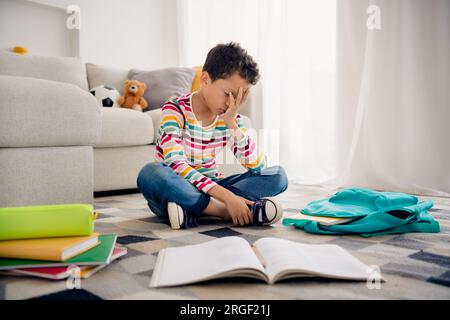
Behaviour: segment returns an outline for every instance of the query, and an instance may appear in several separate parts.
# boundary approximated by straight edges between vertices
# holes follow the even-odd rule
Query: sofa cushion
[[[130,109],[122,108],[102,108],[102,112],[101,116],[102,122],[102,132],[95,145],[96,148],[116,147],[135,146],[145,145],[153,143],[154,139],[154,129],[152,119],[142,112]]]
[[[173,96],[179,96],[191,92],[192,85],[195,74],[195,70],[193,68],[174,67],[157,70],[146,71],[135,69],[131,69],[128,75],[129,79],[142,81],[147,85],[147,89],[143,96],[147,101],[149,105],[149,110],[161,108],[167,100],[169,98]]]
[[[149,111],[147,111],[143,114],[145,114],[151,118],[153,123],[154,129],[154,143],[156,143],[156,140],[159,128],[159,125],[161,117],[161,108],[157,109],[151,110]]]
[[[87,78],[90,90],[98,86],[102,85],[106,85],[114,88],[119,91],[122,96],[123,93],[124,83],[128,78],[128,74],[129,70],[127,69],[114,68],[91,63],[86,63]]]
[[[88,85],[86,75],[85,65],[78,58],[64,57],[41,56],[33,55],[21,55],[6,51],[0,51],[0,75],[6,75],[28,77],[63,82],[73,84],[84,90],[88,90]]]
[[[31,78],[0,75],[0,147],[30,147],[77,146],[93,146],[100,133],[100,108],[95,98],[88,92],[72,84],[47,80]]]

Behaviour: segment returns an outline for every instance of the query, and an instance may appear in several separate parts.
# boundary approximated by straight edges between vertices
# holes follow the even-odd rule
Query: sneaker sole
[[[182,221],[180,221],[180,215],[183,216],[183,214],[182,210],[180,206],[173,202],[169,202],[167,207],[169,219],[171,227],[171,228],[176,230],[181,229]]]
[[[276,200],[273,198],[264,198],[266,199],[272,203],[274,205],[276,212],[275,216],[273,220],[266,224],[267,225],[273,224],[277,222],[282,218],[283,214],[283,208],[280,202]]]

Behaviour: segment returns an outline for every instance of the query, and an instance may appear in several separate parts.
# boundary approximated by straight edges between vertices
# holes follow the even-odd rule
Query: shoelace
[[[262,199],[260,200],[256,200],[253,205],[249,206],[251,211],[252,211],[253,217],[253,224],[256,225],[261,225],[269,222],[266,215],[265,208],[266,199]],[[195,215],[188,213],[183,208],[184,221],[183,228],[186,229],[196,227],[198,226],[197,217]]]
[[[250,208],[253,214],[253,224],[256,225],[260,225],[268,222],[267,217],[265,211],[265,205],[266,201],[267,200],[263,199],[262,200],[258,200],[254,201],[254,204],[250,206]]]
[[[198,226],[197,219],[197,218],[195,215],[187,213],[186,210],[183,209],[184,221],[183,227],[186,229],[196,227]]]

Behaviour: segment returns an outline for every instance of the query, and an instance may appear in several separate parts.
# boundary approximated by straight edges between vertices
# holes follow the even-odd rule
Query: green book
[[[32,268],[55,267],[75,265],[92,265],[109,264],[111,259],[112,254],[117,238],[117,234],[105,234],[98,237],[100,244],[93,248],[77,256],[63,262],[46,261],[38,260],[14,259],[0,258],[0,270],[6,270],[20,268]]]

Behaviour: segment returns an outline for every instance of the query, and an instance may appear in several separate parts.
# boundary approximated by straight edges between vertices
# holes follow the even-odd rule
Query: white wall
[[[81,56],[87,61],[120,67],[134,67],[148,69],[160,68],[176,64],[176,29],[175,20],[167,19],[170,15],[165,11],[170,9],[168,5],[176,0],[133,0],[129,1],[119,0],[75,0],[72,4],[79,3],[81,10],[81,28],[80,32],[81,46]]]
[[[48,7],[22,0],[0,0],[0,49],[4,49],[9,50],[16,46],[23,46],[27,47],[30,53],[44,55],[71,56],[75,53],[73,32],[64,27],[67,16],[65,10],[56,8]]]
[[[16,45],[23,45],[29,48],[31,54],[43,54],[70,55],[67,50],[68,34],[65,24],[68,14],[62,19],[61,13],[68,5],[75,4],[81,8],[80,55],[85,62],[91,62],[121,68],[131,68],[154,69],[177,65],[177,58],[176,49],[177,45],[176,7],[176,0],[34,0],[30,1],[20,0],[0,0],[0,48],[10,48]]]

